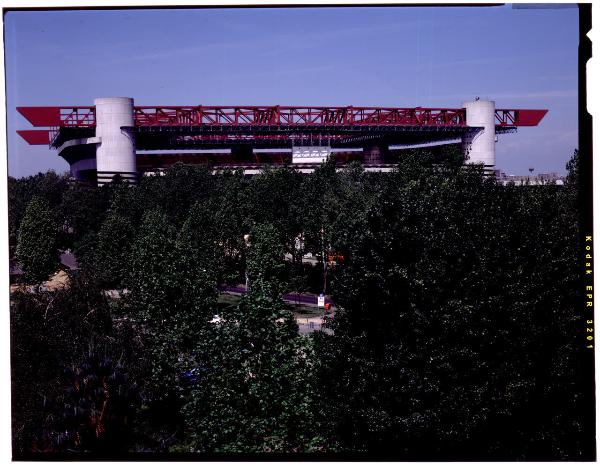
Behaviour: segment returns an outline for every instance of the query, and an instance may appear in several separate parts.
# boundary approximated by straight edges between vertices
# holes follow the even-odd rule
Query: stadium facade
[[[247,106],[135,106],[132,98],[126,97],[96,98],[92,107],[17,107],[18,111],[30,124],[39,129],[17,131],[29,144],[49,146],[69,163],[72,176],[77,180],[103,184],[109,182],[117,175],[134,184],[142,175],[159,171],[177,162],[210,164],[216,168],[242,168],[249,174],[258,172],[263,165],[292,164],[301,171],[311,171],[329,157],[334,156],[342,163],[360,159],[368,170],[390,170],[404,149],[460,143],[468,163],[481,164],[489,171],[495,170],[495,147],[499,134],[513,132],[523,126],[537,126],[548,110],[516,109],[495,109],[495,102],[477,99],[465,102],[458,108],[329,107]]]

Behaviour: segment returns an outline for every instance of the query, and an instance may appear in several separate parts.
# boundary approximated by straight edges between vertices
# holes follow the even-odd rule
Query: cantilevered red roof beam
[[[271,106],[137,106],[134,109],[134,123],[136,127],[207,127],[217,126],[222,129],[239,127],[256,128],[272,127],[297,128],[299,132],[308,127],[313,129],[320,127],[329,132],[344,128],[377,127],[420,127],[424,130],[440,128],[466,128],[466,109],[434,108],[350,107],[305,107]],[[92,128],[96,125],[95,106],[85,107],[17,107],[17,111],[22,115],[35,127],[44,127],[44,130],[17,131],[30,144],[49,144],[51,138],[50,131],[55,132],[59,127],[72,128]],[[495,109],[496,128],[503,129],[524,126],[537,126],[548,111],[535,109]]]
[[[536,110],[526,109],[510,110],[496,109],[496,126],[537,126],[549,110]]]
[[[61,107],[17,107],[17,111],[23,116],[35,127],[61,126]]]
[[[17,132],[28,144],[33,145],[44,145],[48,146],[50,143],[50,130],[18,130]]]
[[[447,126],[452,127],[466,125],[466,109],[430,108],[345,107],[299,107],[277,106],[163,106],[159,107],[135,106],[134,111],[135,126],[161,126],[246,125],[277,125],[296,126],[319,125],[336,126],[369,125]],[[17,107],[18,111],[35,127],[88,127],[95,126],[95,107]],[[497,109],[495,114],[497,127],[537,126],[548,110],[514,109]]]
[[[17,107],[17,111],[22,115],[35,127],[52,127],[65,126],[86,127],[95,126],[95,107]]]

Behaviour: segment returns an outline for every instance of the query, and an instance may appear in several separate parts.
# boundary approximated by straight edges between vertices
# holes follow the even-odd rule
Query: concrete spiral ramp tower
[[[466,111],[466,124],[471,127],[481,127],[484,129],[475,133],[469,133],[462,138],[462,149],[467,157],[466,163],[473,164],[483,164],[485,171],[491,171],[495,169],[495,143],[496,139],[495,106],[495,101],[476,100],[475,101],[463,102],[462,106]]]
[[[109,97],[107,98],[98,98],[94,100],[96,115],[96,137],[101,139],[96,151],[97,180],[99,186],[112,181],[117,174],[128,183],[135,183],[138,176],[136,162],[135,142],[133,136],[121,127],[134,127],[133,99],[126,97]]]

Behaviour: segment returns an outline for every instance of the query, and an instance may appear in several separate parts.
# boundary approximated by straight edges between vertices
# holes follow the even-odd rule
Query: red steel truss
[[[199,107],[135,107],[135,126],[189,126],[212,125],[243,125],[304,126],[375,125],[453,126],[465,126],[465,115],[463,109],[424,109],[344,107],[285,107],[281,106],[265,107]]]
[[[216,106],[135,106],[134,111],[135,126],[189,126],[212,125],[291,125],[296,126],[319,125],[398,125],[421,126],[466,126],[465,109],[401,108],[367,107],[313,107],[257,106],[224,107]],[[35,127],[95,127],[95,107],[91,107],[17,107],[18,111]],[[496,109],[496,126],[537,126],[548,110],[510,109]]]

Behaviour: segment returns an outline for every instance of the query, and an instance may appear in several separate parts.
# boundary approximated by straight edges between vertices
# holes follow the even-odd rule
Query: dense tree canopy
[[[539,455],[578,437],[572,425],[555,425],[552,419],[574,411],[573,382],[581,373],[575,356],[583,345],[574,343],[577,282],[577,233],[574,215],[564,211],[567,192],[555,186],[533,187],[499,186],[494,180],[483,178],[480,171],[445,167],[428,168],[422,159],[413,159],[389,176],[379,193],[383,201],[362,210],[364,217],[338,224],[347,231],[335,233],[336,238],[352,237],[344,266],[337,269],[333,287],[340,309],[333,323],[334,337],[318,336],[320,357],[327,360],[322,375],[331,420],[344,449],[402,455],[407,458],[456,456],[518,458],[525,450]],[[557,230],[557,218],[562,218],[561,234]],[[356,387],[350,394],[343,388]],[[575,441],[572,452],[579,451]]]
[[[297,333],[297,327],[290,313],[283,310],[278,272],[282,267],[282,253],[276,228],[269,224],[259,224],[253,230],[248,256],[248,271],[250,291],[242,300],[238,308],[224,317],[223,321],[210,325],[198,338],[193,367],[193,387],[185,408],[187,422],[191,429],[189,451],[238,453],[257,452],[287,452],[310,451],[319,447],[320,433],[315,428],[316,390],[310,368],[312,361],[311,347]]]
[[[442,459],[590,459],[593,455],[593,427],[589,424],[590,382],[579,302],[582,291],[578,218],[577,152],[569,164],[566,185],[506,186],[485,175],[481,167],[465,166],[459,152],[447,151],[434,155],[422,150],[407,153],[391,173],[368,173],[356,162],[340,169],[332,159],[311,174],[302,175],[291,167],[267,169],[251,179],[239,171],[213,175],[208,167],[176,164],[162,176],[144,177],[136,188],[116,183],[97,189],[70,184],[53,173],[9,183],[11,243],[26,272],[39,281],[55,269],[58,248],[72,247],[82,267],[71,275],[70,289],[13,293],[11,312],[13,387],[13,431],[15,455],[36,451],[93,452],[106,447],[118,452],[303,454],[425,460]],[[318,295],[326,287],[337,307],[325,330],[302,336],[281,295],[304,290]],[[218,290],[227,285],[248,284],[248,292],[234,304],[223,307]]]
[[[12,253],[16,247],[19,229],[27,207],[31,200],[36,196],[45,200],[50,208],[58,210],[62,202],[63,195],[69,192],[67,180],[67,177],[58,175],[54,171],[50,171],[44,174],[40,173],[34,176],[18,179],[8,177],[8,196],[9,240]]]
[[[36,196],[28,203],[19,229],[18,242],[15,254],[18,263],[22,268],[27,281],[37,283],[48,278],[49,274],[55,271],[58,264],[58,252],[57,245],[58,229],[56,217],[45,199]]]

